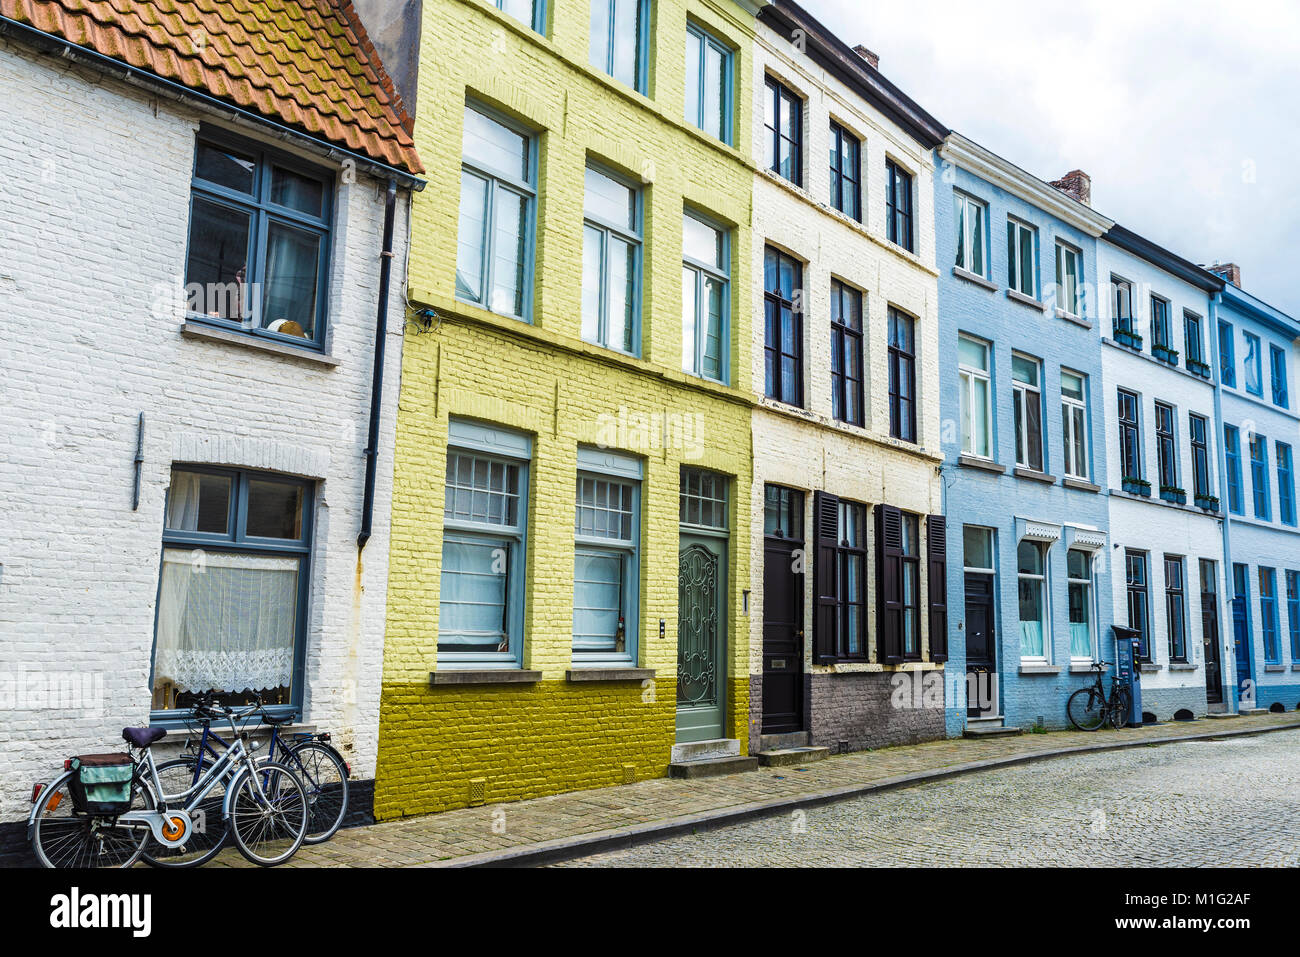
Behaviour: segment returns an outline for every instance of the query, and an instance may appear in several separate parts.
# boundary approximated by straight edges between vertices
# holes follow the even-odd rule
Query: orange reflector
[[[53,795],[47,806],[47,810],[52,811],[57,809],[63,798],[63,793],[60,792]]]

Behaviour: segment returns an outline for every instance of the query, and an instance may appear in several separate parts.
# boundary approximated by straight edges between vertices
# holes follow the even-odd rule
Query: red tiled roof
[[[416,173],[424,171],[409,133],[410,119],[349,0],[0,0],[0,15],[317,136],[384,163]]]

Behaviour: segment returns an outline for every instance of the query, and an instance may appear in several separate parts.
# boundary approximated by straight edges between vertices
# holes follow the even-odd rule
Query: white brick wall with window
[[[182,335],[183,316],[167,294],[185,275],[196,131],[211,119],[171,100],[0,41],[0,179],[0,314],[0,421],[0,500],[6,504],[0,537],[0,780],[0,823],[25,818],[29,784],[52,778],[67,755],[123,749],[121,727],[147,724],[165,498],[174,462],[288,473],[312,481],[315,503],[305,640],[304,721],[334,735],[356,778],[373,778],[384,628],[393,438],[404,318],[406,195],[399,192],[373,538],[358,554],[384,206],[383,183],[364,175],[336,177],[324,350],[335,364],[289,357],[251,347]],[[138,509],[132,510],[137,422],[142,412],[146,422]],[[259,137],[255,127],[222,125],[244,137]],[[292,143],[274,138],[266,144],[292,154]],[[45,683],[58,677],[66,687],[49,694]]]

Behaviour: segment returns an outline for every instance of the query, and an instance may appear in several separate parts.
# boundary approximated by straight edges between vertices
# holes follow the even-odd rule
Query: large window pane
[[[575,651],[596,652],[621,652],[624,631],[622,619],[622,589],[624,557],[621,553],[582,548],[575,551],[573,633]]]
[[[489,182],[465,170],[462,174],[461,196],[458,231],[458,254],[456,278],[456,295],[480,303],[483,297],[483,281],[485,230]]]
[[[325,194],[323,181],[276,166],[271,169],[271,199],[273,203],[293,209],[315,217],[323,216]]]
[[[196,177],[226,188],[248,194],[253,193],[255,180],[256,160],[249,156],[211,143],[201,142],[197,148],[195,173]]]
[[[246,525],[246,534],[250,536],[291,540],[299,540],[302,536],[303,498],[304,491],[302,484],[253,479],[249,483]]]
[[[320,259],[320,235],[273,221],[269,227],[267,245],[266,288],[263,323],[268,330],[286,335],[314,338]]]
[[[527,205],[523,196],[507,189],[497,188],[493,244],[494,257],[491,310],[508,315],[522,316],[525,260],[525,244],[527,228]]]
[[[510,544],[509,540],[448,534],[444,536],[440,594],[438,643],[440,650],[467,652],[502,652],[507,650],[506,610],[508,557]]]
[[[195,198],[192,205],[186,277],[189,311],[213,318],[240,321],[248,315],[247,287],[249,280],[247,273],[252,219],[248,212],[205,199]]]
[[[227,535],[231,533],[230,525],[232,480],[229,476],[173,470],[167,500],[166,529]]]
[[[467,107],[464,113],[465,122],[464,131],[463,154],[465,160],[489,172],[522,182],[530,180],[529,159],[529,141],[526,136],[499,123],[475,109]]]

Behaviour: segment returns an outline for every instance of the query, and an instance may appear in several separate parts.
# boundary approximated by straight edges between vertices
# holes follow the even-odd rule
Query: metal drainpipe
[[[372,534],[373,510],[378,453],[389,292],[392,259],[394,254],[392,249],[396,200],[396,182],[389,178],[385,198],[385,216],[383,232],[383,248],[380,254],[380,272],[368,441],[365,452],[366,466],[362,520],[357,542],[359,551],[364,548]]]
[[[1209,328],[1208,333],[1213,350],[1214,411],[1218,434],[1214,439],[1220,450],[1219,461],[1221,501],[1224,517],[1222,527],[1224,562],[1223,567],[1224,601],[1221,607],[1228,610],[1227,627],[1222,629],[1220,641],[1220,682],[1228,693],[1228,705],[1239,711],[1239,691],[1236,680],[1235,641],[1232,586],[1231,531],[1231,512],[1228,506],[1228,476],[1222,403],[1221,362],[1218,323],[1218,307],[1222,299],[1222,291],[1215,293],[1210,302]],[[1231,670],[1226,666],[1228,648],[1233,651]],[[1229,673],[1233,677],[1229,683]]]

